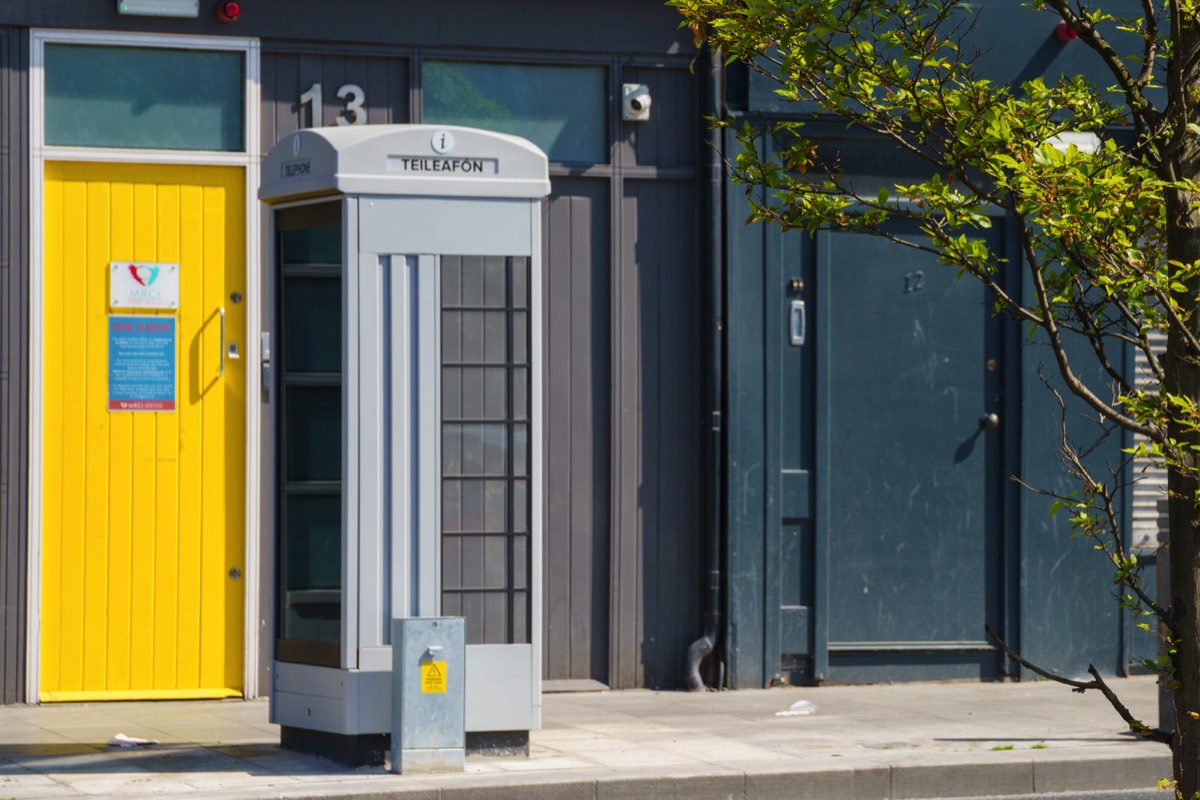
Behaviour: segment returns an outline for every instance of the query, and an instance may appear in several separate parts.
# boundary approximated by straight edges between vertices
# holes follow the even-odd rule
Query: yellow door
[[[230,343],[245,346],[245,172],[237,167],[67,163],[46,164],[44,218],[42,580],[40,659],[41,701],[241,696],[243,675],[245,446],[245,373],[242,359],[231,359]],[[109,314],[175,318],[174,411],[109,411]],[[120,261],[178,264],[179,302],[177,311],[110,308],[110,263]],[[169,363],[169,344],[158,356]]]

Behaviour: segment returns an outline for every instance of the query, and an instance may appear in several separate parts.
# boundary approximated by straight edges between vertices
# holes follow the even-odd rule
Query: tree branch
[[[1141,0],[1143,17],[1147,23],[1143,32],[1144,46],[1142,61],[1143,69],[1135,80],[1135,85],[1141,89],[1145,88],[1151,81],[1153,75],[1159,32],[1157,14],[1153,5],[1153,0]]]
[[[1077,32],[1082,40],[1098,54],[1115,78],[1124,95],[1139,131],[1151,127],[1158,120],[1158,113],[1143,93],[1141,84],[1131,75],[1122,58],[1088,18],[1077,14],[1072,10],[1067,0],[1046,0],[1047,5],[1054,9],[1066,23]]]
[[[1152,441],[1158,442],[1164,438],[1162,432],[1118,411],[1095,395],[1090,388],[1083,383],[1073,371],[1067,357],[1064,343],[1048,295],[1037,255],[1034,251],[1025,220],[1019,216],[1022,244],[1029,266],[1036,297],[1044,321],[1041,327],[1046,333],[1061,376],[1070,391],[1089,405],[1103,417],[1130,431],[1141,434]]]
[[[985,631],[989,638],[1006,656],[1032,672],[1049,680],[1072,687],[1074,692],[1083,693],[1089,690],[1096,690],[1101,692],[1133,732],[1144,737],[1171,746],[1173,739],[1173,733],[1150,727],[1135,718],[1119,698],[1103,680],[1094,666],[1089,665],[1088,670],[1093,677],[1092,681],[1081,681],[1067,678],[1048,671],[1037,666],[1026,660],[1013,650],[993,631],[989,625],[985,625]]]

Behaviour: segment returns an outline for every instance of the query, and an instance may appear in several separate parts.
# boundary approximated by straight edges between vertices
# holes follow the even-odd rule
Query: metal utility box
[[[393,772],[409,774],[454,771],[463,771],[465,758],[464,647],[465,624],[462,617],[429,619],[398,619],[393,622],[393,646],[392,713],[391,768]]]
[[[516,137],[451,126],[399,125],[304,129],[277,143],[263,162],[260,198],[271,206],[275,299],[273,341],[264,343],[263,380],[275,408],[278,584],[271,718],[283,727],[284,744],[344,754],[342,761],[377,760],[381,739],[390,730],[392,618],[463,616],[466,629],[466,732],[526,736],[540,724],[542,499],[542,331],[541,200],[549,191],[546,156],[533,145]]]

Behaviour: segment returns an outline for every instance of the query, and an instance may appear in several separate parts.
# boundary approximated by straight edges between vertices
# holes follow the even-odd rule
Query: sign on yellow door
[[[245,371],[238,354],[245,345],[245,172],[237,167],[64,163],[46,164],[44,223],[42,562],[40,697],[41,701],[242,696],[243,666]],[[113,306],[113,297],[129,293],[123,284],[113,294],[113,269],[131,271],[119,280],[149,285],[159,275],[152,268],[177,269],[178,308]],[[168,393],[174,381],[173,401],[139,402],[138,392]]]

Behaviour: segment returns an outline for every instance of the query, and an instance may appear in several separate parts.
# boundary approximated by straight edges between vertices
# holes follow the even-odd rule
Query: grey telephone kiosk
[[[317,751],[348,763],[381,762],[391,724],[392,618],[455,616],[466,618],[465,721],[467,736],[520,748],[540,722],[542,496],[541,199],[550,192],[546,155],[518,137],[453,126],[389,125],[304,129],[278,142],[263,162],[260,198],[271,207],[276,312],[269,375],[276,412],[277,604],[271,711],[286,746]]]

